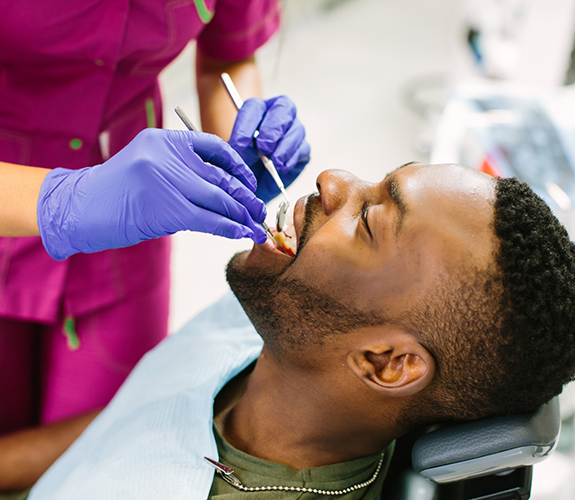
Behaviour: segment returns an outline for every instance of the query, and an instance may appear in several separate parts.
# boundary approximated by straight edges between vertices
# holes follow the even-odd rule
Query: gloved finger
[[[256,139],[256,145],[259,151],[266,155],[271,155],[275,150],[279,141],[284,137],[287,131],[291,128],[296,116],[297,111],[294,103],[286,96],[280,96],[268,101],[268,108],[263,119],[258,128],[259,134]]]
[[[309,144],[304,140],[300,145],[300,146],[295,154],[291,156],[286,164],[283,168],[278,168],[278,172],[283,175],[291,172],[295,167],[299,168],[300,173],[309,162],[311,158],[310,153],[311,148]]]
[[[205,162],[188,146],[177,149],[177,164],[164,173],[172,185],[189,200],[193,201],[202,195],[202,191],[209,187],[216,186],[247,208],[252,218],[259,222],[265,219],[266,212],[264,203],[255,196],[253,192],[238,179],[221,168]],[[216,145],[221,144],[220,139],[213,141]],[[203,185],[197,181],[202,178]]]
[[[216,235],[232,239],[238,239],[246,237],[251,238],[255,243],[262,244],[268,238],[263,228],[256,226],[255,229],[249,228],[227,218],[198,206],[193,206],[193,209],[188,212],[188,219],[184,223],[188,229]],[[197,225],[198,218],[206,223],[198,229]]]
[[[264,241],[267,236],[262,228],[256,225],[255,230],[251,228],[194,204],[180,193],[178,197],[171,194],[169,202],[156,207],[155,224],[150,226],[150,218],[143,213],[138,214],[139,220],[137,224],[142,234],[146,234],[146,239],[175,233],[182,230],[188,230],[214,234],[234,239],[248,237],[258,242]]]
[[[290,128],[280,140],[277,144],[271,158],[274,164],[280,173],[286,171],[286,167],[298,152],[300,147],[305,140],[305,129],[299,120],[296,118]],[[298,161],[296,156],[295,161],[291,161],[292,166]]]
[[[219,168],[206,163],[202,168],[195,170],[194,173],[210,184],[216,186],[236,200],[247,209],[250,215],[255,221],[260,223],[264,221],[266,216],[266,208],[264,203],[256,197],[254,193],[248,189],[236,178]],[[192,182],[181,182],[182,186],[178,186],[183,194],[190,199],[197,196],[196,192],[197,188]]]
[[[245,163],[239,154],[227,143],[220,138],[214,135],[201,133],[195,133],[192,138],[192,143],[190,149],[198,155],[203,161],[221,168],[238,179],[254,193],[257,186],[257,181],[253,173]]]
[[[190,201],[196,205],[215,213],[219,214],[250,228],[255,233],[258,227],[258,223],[253,220],[247,207],[235,199],[217,186],[206,181],[197,175],[193,184],[197,187],[193,191]]]
[[[229,142],[233,147],[241,150],[253,147],[253,137],[255,132],[258,128],[267,110],[266,102],[262,99],[252,98],[245,101],[238,113],[232,131]]]

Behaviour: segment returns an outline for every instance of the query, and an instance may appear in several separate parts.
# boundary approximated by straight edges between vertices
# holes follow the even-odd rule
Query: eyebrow
[[[392,174],[396,172],[404,167],[411,165],[421,163],[417,161],[410,161],[400,166],[395,168],[394,170],[389,173]]]
[[[395,208],[399,215],[395,222],[394,234],[397,238],[401,230],[405,215],[408,211],[408,207],[405,202],[402,196],[401,187],[395,174],[401,167],[399,167],[387,176],[386,176],[384,185],[386,190],[390,192],[391,198]]]

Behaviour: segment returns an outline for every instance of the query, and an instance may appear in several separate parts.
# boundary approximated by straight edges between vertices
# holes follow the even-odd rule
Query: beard
[[[385,321],[380,312],[364,311],[347,304],[300,278],[285,277],[287,269],[295,265],[302,249],[311,236],[314,219],[322,207],[317,194],[309,196],[305,211],[302,231],[298,245],[298,253],[286,270],[274,273],[269,271],[257,270],[246,270],[237,254],[229,261],[226,271],[228,284],[269,350],[302,349],[311,344],[323,345],[330,336],[339,335],[353,331],[363,327],[378,325]]]

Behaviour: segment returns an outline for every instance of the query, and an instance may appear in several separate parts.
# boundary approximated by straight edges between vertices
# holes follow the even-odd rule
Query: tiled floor
[[[312,8],[309,0],[287,0],[288,22],[282,33],[259,52],[259,60],[266,96],[288,94],[296,103],[312,148],[312,161],[306,172],[288,189],[293,200],[314,190],[315,178],[325,168],[349,169],[362,178],[378,181],[391,169],[410,160],[426,161],[427,157],[415,148],[416,139],[424,127],[424,122],[404,105],[402,91],[407,83],[418,77],[432,77],[451,74],[456,70],[463,44],[460,0],[323,0],[323,9]],[[226,292],[224,266],[233,254],[250,246],[248,241],[230,241],[206,235],[187,233],[174,237],[171,331],[176,331],[192,316]],[[199,123],[193,88],[193,47],[190,47],[163,75],[165,99],[165,127],[183,128],[172,110],[178,104]],[[536,467],[533,500],[572,500],[575,496],[575,459],[572,455],[557,453],[545,463]],[[267,211],[276,213],[273,202]]]

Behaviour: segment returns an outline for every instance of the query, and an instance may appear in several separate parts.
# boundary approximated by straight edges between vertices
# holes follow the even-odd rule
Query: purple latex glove
[[[305,129],[297,117],[295,104],[286,95],[266,100],[258,99],[250,99],[246,100],[238,113],[232,132],[229,143],[242,157],[246,163],[252,170],[258,180],[256,195],[266,203],[277,196],[280,192],[272,177],[266,170],[258,156],[256,147],[265,155],[270,157],[286,187],[296,179],[310,159],[310,146],[305,140]],[[253,138],[256,130],[260,130],[257,139]]]
[[[91,253],[106,249],[130,246],[146,240],[172,234],[181,230],[198,231],[236,239],[246,237],[252,238],[256,243],[263,243],[267,236],[258,223],[265,219],[265,206],[254,194],[256,182],[252,173],[239,156],[230,146],[216,136],[201,133],[172,130],[146,129],[122,150],[103,164],[78,170],[56,169],[47,175],[41,187],[38,203],[38,223],[43,243],[49,254],[56,260],[62,260],[77,252]]]

